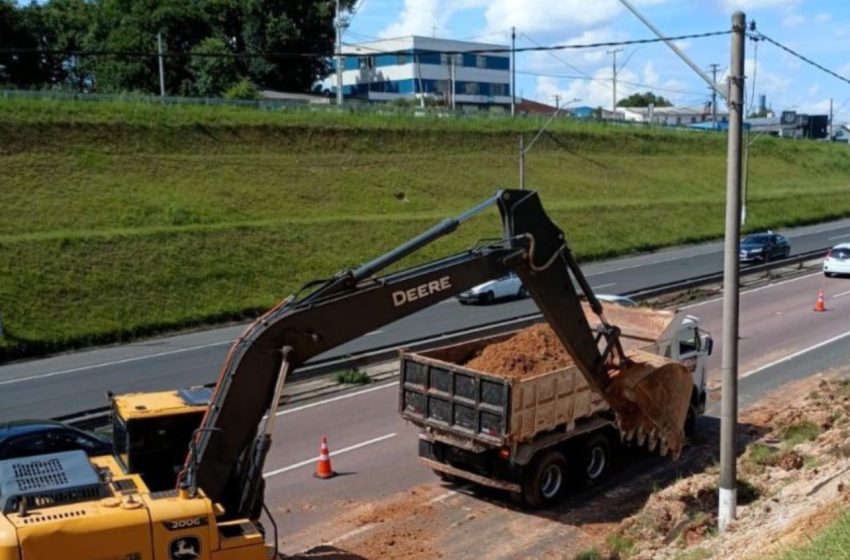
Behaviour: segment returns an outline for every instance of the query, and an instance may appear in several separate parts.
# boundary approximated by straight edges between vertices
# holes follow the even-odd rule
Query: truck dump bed
[[[459,444],[469,448],[499,446],[526,441],[541,433],[558,429],[571,429],[576,422],[607,410],[608,406],[591,388],[555,338],[556,349],[551,348],[551,341],[523,348],[533,359],[523,362],[528,356],[519,351],[513,359],[503,351],[511,348],[509,341],[517,333],[509,333],[417,353],[401,352],[400,411],[403,418],[456,440]],[[661,351],[659,340],[664,339],[676,317],[672,312],[606,305],[606,318],[623,329],[623,344],[654,353]],[[482,361],[482,352],[491,347],[500,347],[501,353]],[[544,324],[520,332],[526,333],[534,329],[549,329]],[[486,362],[493,370],[475,367]],[[563,356],[548,355],[561,350]]]

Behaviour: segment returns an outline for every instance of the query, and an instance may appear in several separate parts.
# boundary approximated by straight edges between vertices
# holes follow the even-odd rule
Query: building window
[[[370,56],[360,56],[359,59],[359,69],[374,69],[374,58]]]
[[[463,93],[467,95],[479,95],[479,84],[475,82],[465,82],[463,88]]]
[[[405,54],[398,54],[397,57],[397,64],[399,65],[403,65],[408,63],[409,56]]]
[[[476,58],[476,64],[477,68],[486,68],[487,66],[487,59],[485,56],[481,55],[477,55]]]
[[[508,95],[508,84],[496,83],[492,83],[494,84],[490,84],[490,96],[504,96]]]

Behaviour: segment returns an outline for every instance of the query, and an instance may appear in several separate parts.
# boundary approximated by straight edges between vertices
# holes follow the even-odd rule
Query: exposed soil
[[[725,534],[718,535],[716,529],[718,468],[713,466],[700,473],[684,478],[652,495],[640,511],[626,519],[612,532],[623,542],[633,543],[627,557],[639,559],[675,559],[689,555],[703,559],[716,558],[765,558],[806,543],[841,512],[850,500],[850,383],[822,379],[808,380],[783,389],[785,396],[768,399],[741,416],[741,422],[751,434],[758,433],[741,452],[738,461],[738,518]],[[603,543],[600,548],[607,551],[606,559],[624,556]]]
[[[532,377],[574,365],[573,361],[549,326],[544,323],[524,329],[505,341],[487,346],[475,357],[463,365],[472,369],[508,378]]]

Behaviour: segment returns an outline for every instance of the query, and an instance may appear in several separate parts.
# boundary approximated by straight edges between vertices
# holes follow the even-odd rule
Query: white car
[[[490,281],[483,283],[463,292],[456,297],[459,302],[463,304],[474,303],[491,303],[498,299],[509,298],[524,298],[528,296],[528,292],[517,275],[510,274],[499,279]]]
[[[823,271],[825,276],[830,277],[834,275],[850,275],[850,243],[842,243],[834,247],[828,251],[823,263]]]

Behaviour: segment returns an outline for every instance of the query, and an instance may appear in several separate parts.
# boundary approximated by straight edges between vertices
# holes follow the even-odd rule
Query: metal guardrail
[[[387,361],[397,356],[400,349],[413,350],[423,350],[517,330],[538,322],[543,316],[539,313],[531,313],[474,327],[455,330],[435,336],[399,342],[365,351],[313,362],[300,367],[291,377],[292,381],[311,379],[329,373]],[[722,281],[723,271],[693,277],[685,280],[670,282],[621,294],[639,301],[701,287]],[[109,423],[110,407],[105,406],[53,418],[83,429],[96,429]],[[788,258],[741,268],[741,277],[798,264],[821,257],[827,249],[821,249],[795,255]],[[289,403],[298,398],[298,394],[284,396]],[[211,383],[205,387],[215,386]]]

